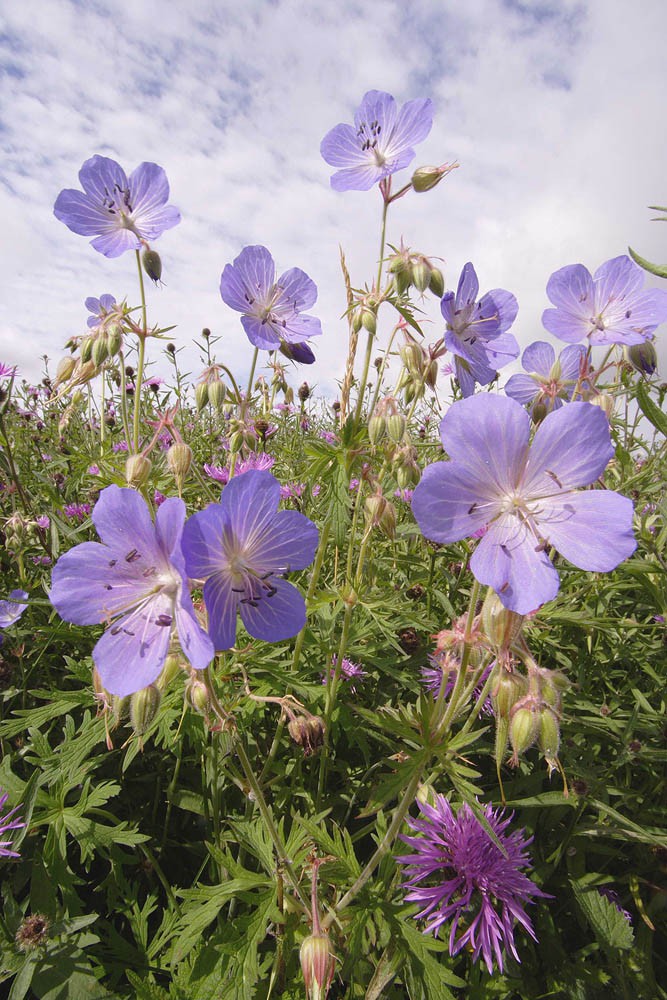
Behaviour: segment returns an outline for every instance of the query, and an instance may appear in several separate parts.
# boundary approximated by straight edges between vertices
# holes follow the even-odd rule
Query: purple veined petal
[[[253,346],[263,350],[275,350],[279,348],[281,341],[281,334],[285,331],[271,320],[263,321],[253,316],[243,315],[241,318],[241,323],[246,334],[250,342]]]
[[[262,567],[266,572],[284,573],[303,569],[313,561],[318,544],[319,532],[315,525],[306,517],[297,511],[289,510],[276,513],[271,523],[270,530],[262,534],[252,546],[248,546],[248,558]]]
[[[116,305],[116,300],[113,295],[106,293],[101,295],[98,301],[98,312],[109,313]]]
[[[110,227],[108,231],[97,237],[91,241],[91,246],[96,250],[108,258],[114,258],[120,256],[128,250],[137,250],[141,248],[141,242],[139,238],[129,230]],[[98,226],[97,231],[99,232],[101,227]]]
[[[307,343],[300,343],[296,342],[290,343],[282,341],[279,349],[283,355],[298,364],[310,364],[314,363],[316,359],[314,354],[310,347]]]
[[[608,490],[591,490],[582,492],[565,494],[543,501],[543,512],[540,519],[540,527],[546,539],[572,564],[582,569],[597,572],[609,572],[632,554],[637,546],[632,529],[633,505],[630,499]]]
[[[518,373],[510,377],[504,387],[505,394],[523,405],[529,405],[540,391],[539,383],[530,375]]]
[[[575,401],[549,414],[542,422],[535,433],[523,479],[522,490],[525,498],[550,496],[556,493],[590,484],[602,474],[614,452],[606,416],[600,408],[587,402]]]
[[[97,542],[83,542],[61,556],[53,569],[49,599],[62,619],[77,625],[87,625],[98,624],[118,614],[141,598],[146,593],[146,580],[138,580],[132,563],[127,563],[112,549]]]
[[[393,147],[395,140],[399,141],[401,146],[411,147],[425,139],[431,131],[433,118],[433,102],[429,99],[414,99],[407,102],[399,109],[389,147]]]
[[[530,430],[530,418],[524,409],[513,400],[505,397],[484,394],[453,404],[441,422],[440,433],[443,446],[448,455],[469,471],[472,480],[477,483],[488,483],[487,496],[505,494],[514,490],[525,462]]]
[[[586,337],[591,329],[592,324],[588,320],[559,309],[546,309],[542,315],[542,326],[555,337],[567,343],[578,343]]]
[[[154,601],[142,611],[135,612],[115,622],[100,638],[93,650],[93,659],[104,688],[112,694],[124,697],[153,683],[160,674],[169,648],[171,628],[154,624],[163,604],[166,615],[172,609],[168,602]]]
[[[159,507],[156,513],[155,524],[155,531],[159,546],[167,558],[173,558],[175,565],[177,560],[182,564],[181,541],[186,514],[185,502],[181,499],[172,497],[166,499]]]
[[[346,168],[353,168],[364,165],[369,161],[367,155],[362,149],[355,130],[350,124],[339,124],[329,131],[320,144],[320,152],[325,162],[332,166]]]
[[[468,398],[474,395],[476,382],[474,376],[471,372],[468,362],[455,355],[455,365],[456,377],[463,397]]]
[[[475,319],[471,326],[479,330],[479,334],[487,339],[494,338],[507,331],[514,321],[518,313],[518,303],[516,297],[511,293],[502,289],[495,289],[482,296],[475,312]]]
[[[321,324],[319,319],[313,316],[306,314],[299,314],[293,316],[287,320],[287,326],[281,329],[280,339],[295,343],[301,343],[306,340],[318,336],[322,334]]]
[[[498,514],[498,504],[487,479],[479,481],[470,476],[467,468],[462,468],[457,462],[438,462],[427,467],[413,493],[411,508],[422,533],[431,540],[442,543],[449,543],[468,537]]]
[[[526,524],[515,515],[505,514],[496,520],[482,538],[470,561],[470,568],[478,581],[493,588],[506,608],[519,614],[528,614],[556,596],[559,588],[559,579],[557,571]]]
[[[644,271],[626,255],[622,255],[605,262],[598,268],[593,277],[595,287],[597,312],[604,310],[607,305],[613,301],[626,299],[642,289],[644,281]]]
[[[456,304],[455,293],[450,291],[445,293],[441,300],[440,306],[443,317],[449,326],[453,326]]]
[[[472,262],[467,262],[463,268],[459,280],[456,295],[456,308],[460,308],[466,304],[475,302],[479,291],[479,282]]]
[[[591,343],[596,345],[618,343],[630,346],[644,342],[657,327],[667,319],[667,291],[660,289],[652,289],[636,294],[631,301],[625,300],[613,303],[605,310],[604,317],[605,329],[601,330],[595,329],[590,336]]]
[[[265,597],[257,601],[257,605],[253,606],[249,603],[239,603],[239,609],[244,626],[250,635],[258,639],[271,642],[279,641],[295,636],[306,623],[306,609],[304,597],[299,590],[290,583],[280,578],[272,578],[271,583],[276,592],[270,597]]]
[[[281,295],[276,300],[276,312],[284,307],[288,308],[290,312],[296,311],[301,312],[313,306],[317,298],[317,287],[314,281],[300,268],[294,267],[283,273],[279,278],[276,284],[281,290]]]
[[[357,167],[343,169],[336,172],[330,177],[330,184],[333,190],[341,192],[352,190],[368,191],[385,176],[385,171],[373,164],[365,164]]]
[[[115,224],[110,221],[111,217],[102,210],[101,206],[91,203],[89,196],[82,192],[74,189],[64,189],[58,196],[54,205],[54,215],[68,227],[71,231],[83,236],[94,236],[100,233],[101,227],[112,228]]]
[[[215,655],[215,648],[212,640],[199,623],[195,614],[189,594],[184,586],[181,598],[181,604],[176,609],[176,622],[178,638],[183,652],[194,669],[200,670],[205,668],[211,661]]]
[[[278,509],[280,494],[280,485],[270,472],[251,470],[241,476],[234,477],[223,490],[222,505],[228,516],[232,532],[246,550],[252,550],[270,530]]]
[[[102,490],[92,513],[92,521],[101,540],[116,552],[129,552],[136,549],[145,560],[160,559],[160,554],[156,543],[154,526],[146,504],[142,496],[135,490],[111,485]]]
[[[272,292],[275,280],[275,264],[268,249],[260,245],[251,245],[244,248],[231,265],[226,265],[221,275],[220,288],[221,297],[226,304],[237,311],[248,313],[257,303],[260,307],[268,304],[268,300]]]
[[[101,207],[106,197],[113,196],[116,190],[124,191],[128,189],[128,179],[124,169],[111,158],[95,155],[84,162],[79,172],[79,180],[86,194]]]
[[[28,598],[28,593],[21,589],[15,589],[10,592],[7,599],[0,600],[0,628],[4,629],[16,623],[21,617],[29,605],[25,602]]]
[[[85,300],[84,304],[87,310],[95,315],[96,319],[98,317],[101,310],[101,299],[93,297],[89,297]]]
[[[160,210],[166,203],[169,196],[169,185],[166,173],[163,168],[153,162],[141,162],[130,175],[128,184],[133,216],[146,213],[150,215],[153,211]]]
[[[538,341],[529,345],[522,354],[522,365],[525,371],[536,373],[545,377],[549,376],[552,367],[555,361],[555,351],[550,343]]]
[[[577,344],[566,346],[560,353],[559,358],[561,373],[561,381],[578,381],[580,376],[584,370],[584,365],[587,354],[586,348],[583,345]],[[570,396],[574,386],[568,388],[568,396]],[[585,385],[585,378],[582,383]]]
[[[229,526],[229,518],[221,504],[210,504],[205,509],[194,514],[188,519],[184,527],[182,539],[182,551],[184,556],[186,571],[189,577],[196,579],[205,578],[226,569],[228,565],[228,557],[225,550],[224,543]]]
[[[580,264],[563,266],[551,275],[547,284],[547,295],[549,299],[556,308],[561,309],[586,322],[594,313],[595,307],[595,292],[593,280],[587,268]]]
[[[378,144],[380,148],[384,148],[387,137],[391,136],[398,119],[398,109],[397,104],[393,96],[385,92],[376,90],[369,90],[364,96],[360,106],[355,115],[355,124],[357,131],[365,129],[364,134],[368,137],[367,132],[368,126],[376,122],[380,128],[378,135]]]
[[[208,632],[216,651],[221,651],[229,649],[234,645],[236,636],[236,620],[239,603],[240,595],[232,590],[232,579],[227,573],[220,572],[206,579],[203,590],[204,601],[208,614]]]
[[[496,370],[506,365],[519,356],[520,350],[518,343],[512,333],[502,333],[494,339],[489,341],[485,346],[485,350],[488,363]]]

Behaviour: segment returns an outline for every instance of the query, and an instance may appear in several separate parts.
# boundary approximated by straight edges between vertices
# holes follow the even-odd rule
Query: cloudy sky
[[[523,345],[537,338],[550,339],[541,326],[547,278],[558,267],[579,261],[593,270],[606,259],[625,252],[628,244],[653,261],[667,262],[667,228],[652,221],[647,205],[667,203],[667,133],[664,114],[667,7],[663,0],[473,0],[465,6],[456,0],[216,0],[132,0],[8,0],[0,9],[0,212],[3,234],[0,250],[0,360],[18,364],[25,378],[39,378],[44,353],[57,363],[66,339],[85,330],[84,298],[106,292],[138,301],[134,254],[108,261],[54,218],[52,204],[61,188],[76,188],[81,163],[96,152],[117,159],[128,172],[144,159],[164,166],[183,221],[155,244],[163,259],[165,288],[149,290],[149,320],[159,325],[178,324],[171,337],[183,349],[182,364],[196,375],[201,368],[192,341],[206,325],[220,338],[215,353],[244,378],[252,355],[237,315],[222,304],[218,293],[221,269],[247,244],[262,243],[274,254],[279,271],[299,265],[317,282],[324,335],[313,344],[319,360],[305,375],[331,396],[343,371],[347,333],[337,247],[344,247],[354,285],[371,280],[377,261],[381,203],[378,191],[335,193],[329,186],[330,169],[319,156],[320,140],[334,124],[350,121],[366,89],[388,90],[399,102],[429,96],[435,107],[433,130],[418,149],[414,166],[458,160],[461,166],[430,193],[406,197],[391,207],[387,238],[442,259],[448,288],[455,288],[462,265],[470,259],[477,267],[482,291],[499,286],[515,292],[520,308],[514,331]],[[437,339],[442,329],[436,302],[426,328],[428,341]]]

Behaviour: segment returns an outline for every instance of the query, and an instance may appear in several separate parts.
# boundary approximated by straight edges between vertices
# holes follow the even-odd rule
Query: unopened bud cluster
[[[412,287],[416,288],[420,293],[431,292],[439,298],[444,295],[445,287],[444,277],[441,270],[434,265],[430,259],[421,253],[413,253],[407,248],[402,246],[389,257],[388,269],[393,278],[396,291],[402,296]]]

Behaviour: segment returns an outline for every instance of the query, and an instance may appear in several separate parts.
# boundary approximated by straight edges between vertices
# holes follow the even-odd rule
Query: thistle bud
[[[130,720],[132,728],[137,736],[143,736],[156,717],[161,703],[161,692],[154,683],[133,693],[130,699]]]
[[[309,399],[312,394],[312,391],[307,382],[303,382],[298,390],[298,397],[301,402],[304,403]]]
[[[47,916],[39,913],[35,913],[23,920],[16,931],[15,940],[17,947],[23,952],[31,952],[45,945],[49,936],[50,922]]]
[[[201,412],[207,404],[209,400],[209,385],[206,383],[199,383],[195,388],[195,399],[198,412]]]
[[[183,442],[177,442],[171,445],[167,453],[167,463],[170,470],[174,476],[179,492],[180,493],[191,464],[192,458],[192,450],[189,445]]]
[[[223,381],[219,379],[217,379],[207,384],[208,394],[208,400],[213,408],[218,410],[223,406],[226,395],[226,387]]]
[[[92,348],[91,357],[93,362],[98,369],[101,366],[108,357],[108,348],[106,338],[104,335],[99,335],[94,341]]]
[[[324,933],[314,933],[305,938],[300,948],[300,959],[306,991],[306,1000],[326,1000],[335,970],[335,957],[331,951],[328,935]]]
[[[385,417],[381,415],[376,414],[369,419],[368,424],[368,434],[370,442],[373,447],[377,446],[384,437],[387,429]]]
[[[642,343],[624,347],[624,355],[627,362],[637,371],[644,375],[649,376],[655,372],[657,364],[657,356],[654,344],[651,340],[647,340]]]
[[[137,489],[144,485],[148,480],[152,466],[152,461],[142,454],[135,454],[128,457],[125,470],[126,480],[128,486]]]
[[[441,180],[447,171],[440,167],[434,166],[424,166],[416,169],[412,176],[411,183],[414,191],[418,193],[424,193],[434,188]]]
[[[431,271],[429,286],[430,291],[439,298],[443,297],[445,290],[445,282],[443,274],[440,269],[433,267]]]
[[[156,251],[148,249],[144,249],[142,256],[142,263],[144,271],[151,280],[157,284],[160,281],[162,272],[162,264],[160,256]]]

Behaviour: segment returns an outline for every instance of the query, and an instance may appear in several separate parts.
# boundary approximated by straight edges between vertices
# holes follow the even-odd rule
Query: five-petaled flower
[[[220,294],[226,305],[242,314],[241,321],[250,342],[257,348],[273,351],[289,344],[298,356],[304,346],[303,341],[322,334],[320,320],[303,312],[317,300],[317,287],[310,277],[297,267],[284,272],[276,281],[274,260],[266,247],[257,245],[246,246],[232,264],[226,265],[221,275]]]
[[[416,902],[423,907],[416,917],[428,919],[425,930],[437,935],[442,925],[450,921],[449,950],[452,957],[468,946],[475,961],[482,957],[489,971],[493,972],[494,957],[502,973],[505,949],[520,961],[514,940],[515,923],[519,923],[536,941],[532,923],[524,908],[536,898],[547,896],[522,871],[531,863],[526,850],[531,841],[523,829],[506,832],[513,815],[504,816],[502,810],[493,810],[489,803],[484,807],[483,814],[496,839],[492,838],[466,802],[455,813],[445,796],[435,795],[435,805],[417,802],[422,816],[407,821],[417,836],[400,836],[415,852],[397,858],[406,868],[406,900]]]
[[[112,485],[102,491],[91,516],[102,542],[84,542],[65,553],[54,566],[50,600],[63,619],[79,626],[106,622],[109,626],[93,649],[93,659],[105,689],[112,694],[124,696],[148,686],[159,676],[168,652],[174,624],[183,653],[195,669],[205,668],[214,656],[213,644],[195,617],[184,569],[181,540],[185,518],[185,503],[178,498],[169,498],[160,505],[154,525],[145,501],[137,491]]]
[[[622,344],[629,346],[643,343],[661,323],[667,321],[667,291],[660,289],[643,290],[645,272],[627,256],[623,255],[606,261],[592,276],[586,267],[580,264],[565,266],[552,274],[547,285],[547,295],[556,308],[545,310],[542,317],[543,326],[556,337],[569,343],[577,343],[587,336],[592,345]]]
[[[423,534],[434,542],[447,543],[470,537],[483,526],[488,527],[471,558],[469,567],[479,582],[494,588],[506,608],[525,615],[556,596],[560,579],[547,551],[551,545],[574,565],[590,571],[609,572],[634,551],[636,544],[632,531],[632,501],[609,490],[577,491],[600,477],[613,454],[607,420],[601,409],[586,402],[574,402],[549,414],[538,427],[531,446],[529,442],[531,422],[528,413],[511,398],[482,394],[454,403],[439,426],[442,443],[451,460],[428,465],[413,494],[412,509]]]
[[[476,383],[487,385],[496,378],[497,370],[519,355],[519,346],[513,335],[507,332],[515,320],[518,310],[517,300],[513,294],[502,289],[495,289],[487,293],[478,301],[479,283],[473,264],[469,262],[464,265],[456,292],[447,292],[441,300],[441,312],[447,323],[445,346],[454,355],[456,375],[463,396],[467,397],[473,394]]]
[[[82,236],[95,236],[91,243],[94,249],[109,257],[116,257],[128,250],[139,250],[144,243],[157,239],[162,233],[180,222],[180,213],[175,207],[166,204],[169,196],[169,186],[165,171],[155,163],[143,162],[128,177],[122,167],[113,159],[96,155],[84,162],[78,176],[84,191],[66,189],[60,192],[54,206],[54,215],[72,231]]]
[[[256,638],[272,642],[291,637],[298,633],[306,621],[305,601],[300,591],[281,577],[288,571],[304,569],[313,560],[318,540],[318,530],[308,518],[296,511],[278,511],[280,485],[270,472],[251,470],[240,476],[236,476],[224,487],[220,504],[212,504],[189,519],[184,529],[183,548],[187,572],[193,578],[205,580],[203,595],[209,618],[209,632],[217,650],[227,650],[235,644],[238,610],[248,633]]]
[[[432,127],[432,103],[430,99],[409,100],[399,109],[394,98],[388,93],[372,90],[365,94],[354,118],[354,125],[340,124],[331,129],[323,139],[320,147],[321,155],[329,165],[340,168],[331,176],[331,187],[338,191],[355,190],[368,190],[377,183],[409,165],[416,155],[413,146],[427,137]]]
[[[580,344],[566,346],[556,359],[554,348],[549,343],[538,341],[528,346],[522,356],[522,365],[527,374],[520,373],[511,376],[504,387],[506,394],[520,403],[529,406],[533,415],[543,415],[561,407],[564,401],[570,401],[576,389],[581,399],[584,392],[590,389],[588,378],[590,371],[586,348]]]

